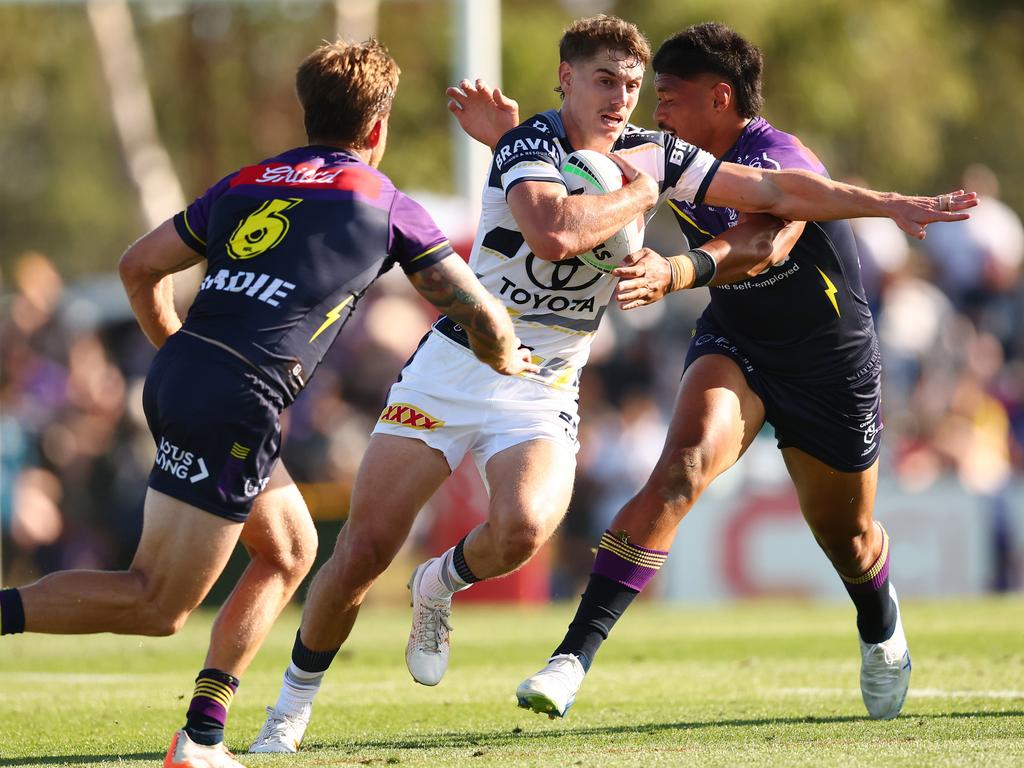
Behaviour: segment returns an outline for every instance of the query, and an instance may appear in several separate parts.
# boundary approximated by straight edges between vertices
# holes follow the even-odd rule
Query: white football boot
[[[296,753],[300,746],[311,716],[311,705],[306,705],[299,714],[291,715],[285,714],[273,707],[266,707],[267,717],[258,735],[249,748],[249,753]]]
[[[896,591],[890,582],[890,595],[896,606],[897,615],[894,632],[888,640],[872,644],[860,640],[862,660],[860,680],[863,700],[871,719],[893,719],[900,713],[907,694],[911,672],[911,659],[901,619]]]
[[[539,672],[523,681],[517,688],[516,693],[519,706],[541,714],[547,714],[550,718],[563,717],[573,704],[586,672],[577,657],[572,654],[560,654],[550,658],[548,664]]]
[[[448,666],[450,647],[450,633],[452,629],[449,619],[451,614],[451,599],[438,599],[421,594],[420,585],[423,575],[434,558],[419,565],[413,572],[407,585],[411,593],[411,605],[413,609],[412,625],[406,651],[407,666],[414,680],[422,685],[433,686],[440,682]]]
[[[163,762],[164,768],[246,768],[238,762],[222,742],[212,746],[198,744],[192,741],[183,728],[175,732]]]

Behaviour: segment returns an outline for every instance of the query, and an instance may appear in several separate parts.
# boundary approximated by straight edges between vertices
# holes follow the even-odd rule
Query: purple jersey
[[[240,356],[261,372],[291,402],[308,380],[365,291],[376,278],[396,263],[408,274],[433,265],[454,252],[445,236],[420,205],[394,187],[387,177],[348,152],[336,148],[312,146],[294,149],[226,176],[173,219],[181,240],[208,259],[207,273],[182,328]]]
[[[710,289],[711,301],[706,311],[759,369],[779,375],[827,379],[850,376],[872,362],[876,348],[874,329],[861,281],[859,257],[849,222],[808,222],[786,261],[738,283]],[[760,116],[750,121],[733,147],[721,159],[728,162],[774,170],[801,168],[825,176],[829,175],[817,157],[794,136],[776,129]],[[669,204],[692,247],[697,247],[737,224],[739,213],[730,209],[673,201]]]

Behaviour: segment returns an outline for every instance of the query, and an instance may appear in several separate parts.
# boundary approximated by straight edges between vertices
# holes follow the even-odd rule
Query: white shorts
[[[574,392],[557,390],[530,379],[501,375],[476,359],[472,352],[432,330],[402,371],[398,380],[390,389],[387,403],[372,433],[415,438],[442,452],[453,471],[470,451],[483,477],[487,461],[502,450],[521,443],[538,439],[549,440],[565,445],[574,455],[578,448],[578,403]]]

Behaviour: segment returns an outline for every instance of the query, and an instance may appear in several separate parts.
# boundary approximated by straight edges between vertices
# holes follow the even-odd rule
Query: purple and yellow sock
[[[23,604],[19,591],[15,588],[0,590],[0,635],[21,633],[25,631],[25,618]]]
[[[594,574],[600,575],[638,592],[642,591],[665,562],[668,552],[650,549],[630,543],[626,534],[615,534],[606,530],[600,541],[593,569]]]
[[[214,745],[222,742],[229,709],[240,682],[238,678],[217,669],[208,668],[201,671],[197,677],[193,696],[188,710],[185,731],[194,742],[205,745]]]
[[[614,625],[639,592],[647,585],[663,564],[668,553],[631,544],[625,535],[616,535],[606,530],[601,539],[591,576],[575,616],[563,640],[552,655],[573,654],[579,659],[584,668],[588,670],[599,647],[607,637]]]
[[[895,604],[890,595],[889,577],[890,551],[889,537],[880,523],[876,523],[882,535],[882,545],[880,553],[872,565],[861,576],[851,577],[840,574],[845,587],[857,609],[857,624],[861,638],[867,643],[880,643],[891,637],[894,630],[897,616]]]

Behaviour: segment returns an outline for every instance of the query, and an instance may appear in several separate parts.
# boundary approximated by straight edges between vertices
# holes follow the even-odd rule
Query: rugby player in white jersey
[[[483,284],[506,304],[521,342],[532,349],[539,372],[514,378],[499,377],[470,357],[460,327],[444,316],[435,325],[393,386],[357,476],[349,517],[333,553],[313,581],[279,696],[250,750],[256,752],[296,752],[310,718],[313,698],[331,661],[350,632],[366,592],[399,551],[420,508],[470,452],[486,482],[490,496],[489,517],[446,552],[418,566],[410,579],[414,617],[405,659],[413,678],[424,685],[437,685],[448,666],[451,595],[480,580],[505,575],[525,563],[549,537],[563,517],[570,498],[575,468],[578,380],[593,338],[617,280],[580,262],[575,255],[588,251],[666,198],[717,204],[794,219],[889,215],[917,234],[923,223],[953,216],[937,212],[934,198],[895,198],[836,184],[803,172],[770,173],[746,167],[720,165],[713,156],[667,134],[643,131],[627,124],[637,100],[651,48],[634,25],[604,14],[573,23],[561,37],[558,76],[562,108],[533,116],[497,141],[470,264]],[[615,151],[627,183],[618,191],[602,196],[568,196],[558,167],[576,149]]]

